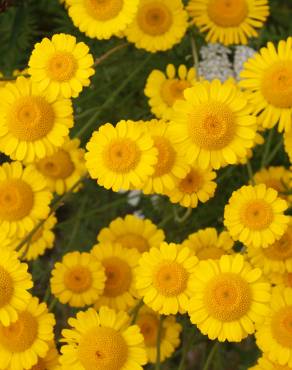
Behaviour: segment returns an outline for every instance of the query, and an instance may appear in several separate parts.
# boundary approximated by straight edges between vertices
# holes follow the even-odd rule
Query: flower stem
[[[160,370],[161,368],[160,354],[161,352],[161,342],[162,326],[164,318],[165,317],[161,315],[160,317],[158,330],[156,346],[157,353],[156,357],[156,361],[155,370]]]
[[[208,355],[207,359],[203,368],[203,370],[209,370],[209,368],[212,362],[214,356],[218,348],[219,344],[219,342],[215,342],[213,346]]]
[[[191,34],[190,40],[191,42],[192,54],[194,62],[194,66],[196,71],[197,80],[199,76],[199,58],[198,54],[197,47],[195,40],[195,39],[192,33]]]
[[[185,222],[190,216],[192,212],[193,209],[190,207],[189,207],[182,216],[179,216],[175,208],[174,207],[175,220],[176,222],[181,223]]]
[[[281,139],[275,146],[273,150],[270,154],[266,161],[266,166],[268,166],[272,160],[273,160],[277,153],[281,148],[283,144],[283,140],[281,137]]]
[[[110,56],[119,50],[124,48],[128,46],[130,44],[126,43],[123,43],[118,45],[113,48],[112,48],[105,53],[99,57],[95,59],[94,66],[96,66],[103,62],[105,60]]]
[[[273,129],[270,129],[268,135],[265,145],[263,154],[261,164],[261,168],[264,168],[266,164],[267,157],[270,150],[271,143],[274,131]]]
[[[141,308],[144,304],[143,300],[141,299],[133,309],[131,312],[132,318],[131,324],[134,325],[136,322],[139,312]]]
[[[255,185],[253,174],[253,172],[251,164],[249,160],[247,160],[246,165],[248,174],[250,181],[253,186]]]

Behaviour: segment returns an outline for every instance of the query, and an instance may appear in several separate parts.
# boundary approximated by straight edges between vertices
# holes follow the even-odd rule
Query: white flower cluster
[[[241,46],[236,46],[234,56],[234,61],[233,66],[235,74],[236,79],[239,80],[240,80],[240,72],[242,71],[244,64],[247,60],[253,56],[256,51],[253,49],[247,46],[245,46],[239,45]]]
[[[232,66],[232,64],[229,59],[229,55],[233,52],[225,46],[217,43],[215,44],[208,44],[207,46],[203,46],[200,50],[201,61],[199,63],[199,75],[210,81],[214,79],[218,79],[222,82],[226,81],[229,77],[234,77],[234,72]]]

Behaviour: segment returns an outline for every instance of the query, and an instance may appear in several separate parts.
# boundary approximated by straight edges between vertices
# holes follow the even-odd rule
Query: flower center
[[[223,103],[215,102],[202,103],[199,107],[195,107],[193,111],[189,116],[189,133],[195,144],[204,149],[211,150],[218,150],[225,147],[234,139],[236,123],[234,113],[230,110],[228,106]]]
[[[180,99],[184,99],[184,97],[183,93],[185,89],[191,86],[191,85],[188,81],[184,80],[174,79],[169,79],[171,80],[166,80],[163,84],[161,88],[161,94],[162,98],[167,105],[171,107],[172,107],[176,100]]]
[[[155,171],[153,177],[157,177],[161,176],[170,172],[173,166],[175,161],[176,153],[168,139],[167,139],[163,137],[155,136],[151,138],[153,138],[154,144],[158,151],[158,159],[157,163],[155,167]]]
[[[220,257],[226,253],[224,250],[214,246],[210,246],[208,247],[204,247],[197,251],[196,254],[199,260],[216,259],[220,259]]]
[[[182,293],[186,289],[189,275],[187,271],[185,270],[183,266],[176,262],[171,262],[165,261],[160,264],[156,270],[154,274],[154,279],[153,284],[157,291],[163,295],[169,297],[178,295]]]
[[[88,14],[94,18],[99,21],[107,21],[114,18],[118,16],[118,15],[122,9],[124,4],[124,0],[85,0],[84,5],[85,3],[85,7],[87,10]]]
[[[209,0],[207,10],[209,17],[216,25],[224,27],[236,27],[240,25],[244,21],[248,15],[248,5],[246,0]]]
[[[68,81],[73,78],[77,69],[77,62],[73,54],[66,52],[56,52],[49,60],[47,66],[47,70],[50,77],[54,80],[59,82],[63,82]]]
[[[132,273],[131,269],[128,264],[124,261],[117,257],[111,257],[106,259],[102,262],[105,269],[106,279],[104,293],[105,296],[111,297],[115,297],[121,295],[129,290],[132,280]]]
[[[1,266],[0,267],[0,308],[4,306],[8,303],[9,303],[12,297],[14,291],[13,282],[11,277],[9,273]]]
[[[34,197],[33,192],[31,188],[28,184],[21,180],[15,179],[11,179],[0,183],[0,219],[8,221],[16,221],[22,219],[27,216],[30,212],[33,206],[34,202]]]
[[[39,358],[37,364],[31,367],[30,370],[47,370],[46,364],[45,363],[43,359]]]
[[[283,236],[271,246],[263,249],[264,254],[269,258],[273,260],[284,260],[292,258],[292,228],[289,228]]]
[[[55,114],[52,107],[43,97],[32,96],[30,97],[23,97],[18,99],[13,106],[8,117],[8,127],[10,132],[17,138],[24,141],[33,141],[41,139],[49,133],[54,126]]]
[[[141,153],[138,147],[135,142],[129,139],[118,139],[111,142],[105,150],[103,154],[104,154],[104,161],[107,167],[114,172],[122,173],[129,172],[134,169],[137,165],[141,157]]]
[[[200,191],[198,190],[202,187],[203,179],[200,173],[191,169],[187,176],[181,180],[180,181],[178,185],[179,190],[184,193],[190,194]]]
[[[282,346],[291,348],[292,346],[292,307],[290,306],[288,307],[283,308],[274,314],[271,324],[272,334],[275,340],[282,345]]]
[[[241,212],[241,221],[244,225],[252,230],[262,230],[266,228],[270,225],[273,220],[273,211],[271,207],[268,203],[263,200],[254,200],[246,203]]]
[[[242,317],[247,313],[250,307],[252,299],[252,295],[248,283],[239,276],[232,273],[223,273],[211,279],[207,285],[205,291],[204,301],[209,314],[219,321],[228,322],[240,319]]]
[[[124,234],[116,237],[116,238],[115,242],[120,244],[125,248],[130,248],[128,249],[134,248],[138,250],[138,251],[142,253],[149,250],[149,245],[147,239],[141,236],[136,234],[128,233],[129,234]]]
[[[157,340],[158,331],[159,323],[158,317],[154,315],[149,313],[149,314],[141,314],[137,320],[137,324],[140,328],[142,334],[144,338],[145,345],[148,347],[152,347],[156,346]]]
[[[287,286],[292,288],[292,273],[285,273],[283,278],[284,280],[284,284]]]
[[[139,8],[137,16],[137,21],[141,29],[147,34],[153,36],[157,36],[165,34],[170,28],[172,24],[172,15],[170,11],[167,6],[163,3],[159,1],[154,1],[144,5]]]
[[[92,283],[92,275],[90,271],[86,267],[77,265],[77,266],[72,267],[65,273],[64,278],[64,283],[67,288],[75,293],[82,293],[86,291],[91,287]]]
[[[60,148],[57,152],[50,156],[46,157],[42,159],[37,163],[37,167],[40,172],[44,175],[53,179],[65,179],[69,177],[74,171],[74,165],[68,152]]]
[[[261,91],[265,99],[271,104],[276,107],[281,108],[292,108],[292,61],[280,61],[273,64],[263,75],[261,87]]]
[[[78,357],[85,370],[121,370],[127,359],[128,355],[128,347],[122,335],[114,329],[106,327],[96,327],[83,336],[80,341],[78,348]]]
[[[12,352],[23,352],[30,348],[37,338],[38,330],[38,324],[37,320],[33,317],[31,313],[27,311],[22,311],[24,312],[19,313],[18,320],[14,323],[7,327],[0,326],[0,343],[7,351]]]

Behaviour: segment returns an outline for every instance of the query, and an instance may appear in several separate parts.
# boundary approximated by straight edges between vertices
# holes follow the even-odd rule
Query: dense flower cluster
[[[87,143],[74,136],[74,101],[91,82],[97,64],[88,46],[71,35],[60,33],[36,43],[29,58],[27,71],[16,73],[15,79],[0,86],[0,151],[9,157],[0,167],[0,370],[142,370],[144,365],[162,362],[179,353],[182,330],[185,338],[197,328],[196,335],[211,341],[239,342],[253,334],[262,354],[253,370],[292,369],[292,266],[291,169],[281,165],[265,166],[270,143],[266,143],[262,166],[253,174],[250,162],[256,145],[265,141],[260,134],[276,126],[284,141],[284,148],[292,165],[292,37],[274,44],[270,42],[257,52],[246,46],[237,46],[233,57],[229,44],[245,44],[263,25],[269,13],[268,0],[190,0],[187,6],[180,0],[65,0],[64,4],[74,25],[90,39],[107,40],[112,37],[124,37],[137,48],[153,53],[172,49],[195,24],[201,32],[207,32],[206,40],[215,43],[201,48],[201,60],[195,66],[169,64],[151,71],[145,83],[144,93],[153,116],[142,120],[121,119],[117,122],[98,123]],[[234,190],[221,209],[222,218],[207,227],[198,228],[192,224],[193,229],[184,239],[177,229],[177,237],[170,240],[162,224],[144,216],[143,210],[117,217],[97,232],[96,241],[85,250],[57,243],[58,207],[67,196],[82,190],[83,180],[90,176],[92,185],[118,193],[128,192],[138,198],[167,201],[181,225],[195,210],[219,196],[220,172],[226,168],[241,168],[247,164],[249,178]],[[56,255],[51,268],[46,295],[41,303],[35,278],[38,272],[34,264],[46,252]],[[56,322],[64,327],[59,338],[54,329]],[[66,308],[59,317],[59,309],[52,313],[55,304]],[[177,210],[186,212],[183,217],[178,217]]]

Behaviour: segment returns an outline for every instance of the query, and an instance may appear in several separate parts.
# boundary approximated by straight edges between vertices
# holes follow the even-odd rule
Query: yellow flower
[[[84,150],[79,147],[80,143],[79,139],[72,139],[66,138],[65,143],[51,155],[49,155],[34,163],[35,168],[46,178],[50,190],[60,195],[61,195],[70,189],[86,172],[84,157]],[[74,191],[78,191],[77,187]]]
[[[76,43],[76,37],[62,33],[60,34],[55,34],[52,39],[44,38],[41,42],[36,44],[29,60],[29,73],[33,82],[35,82],[40,91],[45,91],[52,100],[61,97],[68,98],[72,97],[76,98],[80,93],[84,86],[89,86],[90,82],[89,77],[95,73],[93,68],[94,61],[92,56],[89,52],[88,46],[82,42]]]
[[[190,234],[186,240],[182,242],[182,247],[187,247],[194,251],[195,254],[199,260],[215,259],[219,259],[222,255],[227,254],[232,254],[234,242],[227,231],[223,231],[219,234],[215,228],[208,227],[210,228],[202,229],[194,233]]]
[[[21,162],[13,162],[11,163],[4,163],[0,168],[0,222],[1,232],[6,234],[8,237],[19,238],[24,237],[26,233],[32,230],[36,223],[47,216],[49,212],[49,204],[52,198],[52,194],[47,189],[47,185],[45,179],[30,166],[23,168]]]
[[[277,240],[279,240],[286,230],[290,218],[282,213],[287,209],[287,204],[285,200],[279,198],[277,191],[271,188],[267,188],[263,183],[255,186],[244,186],[233,192],[228,204],[225,206],[224,217],[224,223],[228,230],[234,240],[238,240],[247,245],[257,248],[261,247],[265,248],[272,244]]]
[[[262,325],[258,327],[258,330],[256,334],[256,342],[260,349],[264,352],[266,357],[270,360],[278,363],[283,366],[287,366],[292,367],[292,334],[291,330],[292,314],[292,288],[275,287],[272,292],[272,298],[269,305],[270,307],[270,311]]]
[[[208,169],[201,169],[198,165],[193,165],[185,177],[176,181],[176,185],[174,189],[164,192],[169,198],[172,203],[178,203],[184,207],[189,207],[196,208],[199,201],[204,203],[214,196],[217,185],[215,181],[213,181],[216,177],[216,173]]]
[[[146,364],[146,354],[143,337],[137,325],[130,325],[130,318],[124,311],[117,312],[107,307],[101,307],[98,313],[91,308],[84,312],[77,313],[77,318],[70,318],[68,321],[72,329],[64,329],[62,332],[63,337],[62,341],[67,343],[61,349],[62,354],[60,361],[64,369],[85,370],[134,370],[142,370],[142,365]]]
[[[254,108],[255,114],[259,114],[258,119],[259,123],[265,128],[270,128],[274,126],[279,122],[278,131],[290,131],[292,123],[292,89],[291,85],[292,75],[292,37],[289,37],[286,41],[282,40],[279,43],[277,48],[270,42],[244,64],[244,69],[241,73],[242,80],[239,85],[251,93],[250,100]]]
[[[106,279],[103,267],[95,257],[89,253],[84,252],[82,253],[75,251],[76,252],[66,253],[61,262],[57,262],[52,272],[52,276],[50,281],[51,285],[51,291],[53,295],[58,298],[60,302],[64,304],[68,303],[72,307],[83,307],[87,305],[92,305],[99,297],[102,293],[105,285],[105,279]]]
[[[201,32],[208,31],[206,38],[207,41],[212,43],[219,42],[226,45],[233,44],[247,44],[249,37],[255,37],[258,35],[257,28],[261,28],[269,15],[269,6],[267,0],[231,0],[227,1],[223,0],[190,0],[187,8],[190,14],[193,18],[193,23],[198,26]]]
[[[291,200],[291,196],[285,194],[289,189],[292,180],[292,176],[291,171],[282,166],[275,167],[263,168],[257,172],[254,176],[254,182],[257,184],[263,183],[268,187],[275,189],[279,193],[279,197],[287,200]]]
[[[287,154],[289,158],[290,164],[292,163],[292,130],[288,131],[290,132],[284,132],[283,136],[284,140],[284,147],[285,151]]]
[[[174,111],[172,121],[170,126],[173,136],[176,140],[183,155],[185,155],[188,162],[192,164],[196,161],[201,168],[206,169],[210,166],[217,169],[227,164],[234,164],[239,162],[240,158],[246,157],[248,148],[252,148],[256,132],[256,118],[251,115],[251,108],[244,94],[240,91],[234,83],[229,82],[221,83],[218,79],[211,82],[205,81],[196,83],[193,87],[189,88],[184,91],[185,100],[178,100],[174,105]]]
[[[140,125],[132,121],[120,121],[115,127],[109,123],[102,125],[92,136],[86,147],[88,151],[85,155],[86,165],[91,177],[97,179],[97,183],[107,189],[112,188],[113,191],[126,190],[130,189],[131,187],[140,188],[148,177],[154,173],[154,166],[157,162],[157,150],[154,146],[151,138]]]
[[[55,239],[55,235],[52,230],[57,222],[55,215],[51,215],[37,231],[33,235],[30,239],[28,243],[24,244],[18,251],[19,255],[23,259],[29,261],[34,260],[43,255],[47,249],[52,249],[54,244]],[[8,245],[14,249],[22,242],[23,238],[17,238],[12,241]]]
[[[271,245],[266,248],[255,248],[252,246],[247,246],[247,251],[250,261],[253,265],[262,269],[265,275],[271,272],[276,272],[281,273],[288,272],[292,273],[292,219],[290,216],[290,221],[288,227],[282,237]]]
[[[263,355],[260,359],[259,357],[257,364],[254,366],[249,368],[248,370],[292,370],[292,367],[286,366],[282,366],[277,363],[278,362],[273,362],[268,359],[266,355]]]
[[[195,324],[204,335],[208,335],[209,339],[218,339],[219,341],[240,342],[242,339],[255,332],[255,323],[261,323],[268,311],[268,307],[270,299],[270,285],[264,282],[261,278],[262,273],[260,269],[252,269],[248,262],[245,262],[242,255],[238,254],[232,256],[224,255],[218,260],[211,259],[206,261],[200,261],[191,284],[194,294],[190,300],[188,310],[192,323]]]
[[[38,298],[32,296],[29,302],[24,309],[20,311],[16,322],[7,327],[0,325],[0,369],[11,370],[20,370],[27,369],[37,364],[38,358],[44,358],[47,354],[49,350],[49,344],[53,339],[53,328],[55,324],[54,314],[48,313],[47,307],[45,303],[39,303]]]
[[[43,358],[38,357],[38,362],[28,370],[61,370],[59,363],[59,354],[57,350],[54,342],[52,341],[53,342],[49,342],[49,349],[45,357]]]
[[[174,0],[170,1],[166,0],[140,0],[138,12],[133,22],[125,29],[125,34],[129,42],[133,42],[137,48],[141,48],[151,52],[164,51],[172,48],[175,44],[179,43],[185,34],[187,27],[187,14],[183,7],[183,4],[181,0]]]
[[[153,70],[148,77],[144,91],[145,95],[149,98],[148,102],[151,108],[151,111],[157,118],[170,119],[172,112],[172,107],[176,100],[183,99],[183,91],[194,84],[196,80],[196,72],[194,68],[187,69],[185,65],[179,65],[177,72],[173,64],[168,64],[165,73],[159,70]]]
[[[119,245],[116,245],[109,243],[103,244],[96,244],[92,250],[92,253],[104,268],[106,277],[105,286],[103,293],[95,303],[95,308],[99,308],[102,306],[106,306],[118,310],[126,310],[135,305],[136,301],[135,298],[136,294],[134,276],[134,269],[137,267],[140,256],[139,252],[137,250],[133,249],[124,248]]]
[[[198,261],[189,248],[185,247],[183,248],[172,243],[168,244],[164,242],[157,248],[151,248],[149,252],[145,252],[140,259],[138,268],[136,270],[136,286],[138,293],[143,299],[144,303],[158,313],[167,315],[171,314],[182,313],[186,311],[189,299],[192,294],[190,287],[194,275],[195,267]]]
[[[25,308],[30,299],[30,295],[27,290],[33,287],[31,276],[27,271],[28,267],[26,263],[20,263],[17,253],[6,247],[3,247],[1,242],[0,257],[0,325],[8,326],[17,320],[19,311]]]
[[[32,162],[49,154],[52,154],[55,149],[63,144],[65,136],[69,134],[69,129],[73,126],[72,105],[70,99],[52,99],[45,93],[40,92],[36,84],[32,83],[31,80],[23,77],[18,77],[15,83],[7,83],[5,87],[0,90],[0,150],[13,159],[24,160],[27,162]]]
[[[132,215],[126,215],[125,218],[118,217],[110,223],[109,227],[102,229],[97,236],[97,240],[101,243],[110,243],[119,244],[125,248],[135,248],[142,253],[149,250],[152,247],[159,247],[160,243],[164,241],[165,237],[163,230],[157,228],[150,220],[146,219],[142,219],[136,216]]]
[[[144,305],[139,311],[136,324],[139,326],[144,338],[148,360],[151,363],[155,363],[157,358],[157,339],[159,327],[159,315],[150,309]],[[182,330],[182,326],[178,323],[176,321],[174,316],[168,316],[163,320],[160,341],[160,358],[162,362],[166,359],[171,357],[174,352],[180,343],[180,334]]]
[[[66,0],[66,2],[69,7],[68,13],[76,27],[78,27],[80,31],[85,33],[88,37],[100,39],[108,39],[113,36],[124,30],[133,19],[137,12],[139,0],[110,0],[106,1],[94,0]]]
[[[169,134],[169,124],[165,122],[156,120],[153,120],[142,124],[149,133],[157,150],[158,154],[158,160],[154,168],[154,173],[146,181],[142,189],[145,194],[158,193],[162,194],[166,191],[174,188],[177,180],[185,177],[188,171],[189,167],[185,160],[185,158],[177,152],[176,147],[172,138]]]
[[[292,288],[292,272],[286,272],[282,274],[278,273],[269,273],[267,277],[271,282],[273,284],[279,286]]]

